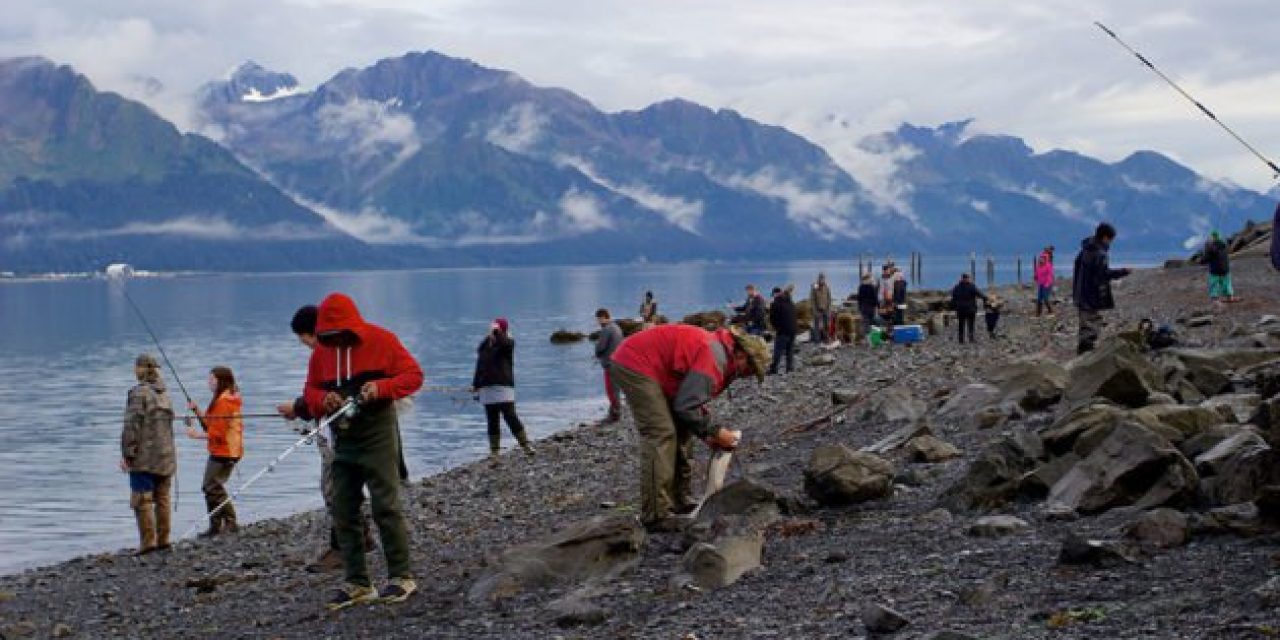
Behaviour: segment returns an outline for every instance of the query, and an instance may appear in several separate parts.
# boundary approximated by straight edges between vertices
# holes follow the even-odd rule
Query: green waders
[[[390,578],[412,578],[407,528],[399,495],[400,481],[400,449],[395,408],[389,404],[384,408],[359,413],[346,428],[335,428],[334,457],[332,469],[334,512],[333,516],[340,550],[343,558],[347,583],[372,586],[365,557],[365,547],[360,515],[364,487],[368,487],[371,498],[373,519],[377,526]]]

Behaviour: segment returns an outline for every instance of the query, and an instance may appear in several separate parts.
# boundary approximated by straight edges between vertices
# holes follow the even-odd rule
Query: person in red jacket
[[[202,490],[205,496],[206,511],[211,513],[226,501],[225,506],[209,518],[209,529],[198,535],[205,538],[238,531],[237,517],[233,503],[229,502],[226,486],[236,465],[243,456],[243,435],[242,402],[233,372],[228,367],[218,366],[211,370],[207,381],[213,398],[204,413],[193,401],[188,406],[203,430],[197,431],[192,424],[192,417],[186,420],[188,438],[206,440],[209,456],[202,482]]]
[[[354,302],[344,294],[332,293],[319,306],[316,330],[318,344],[311,354],[303,397],[309,415],[327,416],[341,410],[350,398],[359,401],[355,413],[334,421],[334,459],[332,468],[334,491],[334,519],[344,563],[346,583],[327,604],[331,611],[376,600],[387,603],[402,602],[417,590],[411,572],[407,529],[399,494],[400,443],[394,402],[418,391],[423,383],[422,369],[393,333],[363,320]],[[373,518],[378,527],[389,576],[388,585],[376,593],[370,581],[361,526],[360,510],[366,485],[371,497]]]
[[[650,531],[674,530],[681,524],[679,516],[690,512],[696,505],[691,496],[691,436],[696,436],[715,449],[733,449],[737,443],[737,433],[712,424],[707,405],[738,377],[753,374],[762,381],[769,357],[767,347],[759,337],[738,334],[725,329],[709,332],[699,327],[678,324],[658,326],[627,338],[613,355],[610,372],[615,382],[625,394],[640,436],[641,480],[641,519]]]

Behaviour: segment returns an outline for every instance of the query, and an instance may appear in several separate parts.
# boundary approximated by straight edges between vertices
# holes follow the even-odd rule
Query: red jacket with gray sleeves
[[[613,355],[612,363],[652,379],[658,383],[671,406],[674,419],[701,439],[715,434],[705,406],[731,383],[735,376],[733,362],[734,340],[729,331],[721,329],[713,333],[697,327],[680,324],[656,326],[627,338]]]
[[[357,395],[364,382],[374,382],[377,387],[377,397],[374,403],[383,404],[409,396],[418,390],[423,382],[423,374],[419,365],[394,334],[382,328],[364,321],[353,301],[344,294],[334,293],[325,298],[319,308],[316,332],[320,336],[327,332],[345,330],[355,334],[359,341],[354,347],[340,348],[320,344],[312,351],[304,394],[305,403],[310,416],[324,416],[323,401],[328,392],[337,392],[345,397]]]

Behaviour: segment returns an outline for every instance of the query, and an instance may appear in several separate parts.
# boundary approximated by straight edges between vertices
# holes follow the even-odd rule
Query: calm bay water
[[[146,314],[190,392],[202,406],[210,397],[204,381],[210,366],[230,365],[240,383],[247,413],[263,413],[299,394],[309,353],[292,337],[287,323],[297,306],[316,302],[333,290],[353,296],[367,320],[395,331],[422,365],[430,385],[469,386],[475,347],[494,317],[508,317],[517,341],[516,370],[520,413],[535,438],[602,415],[605,409],[599,371],[588,344],[553,346],[546,338],[557,328],[591,331],[596,307],[607,306],[618,316],[635,316],[644,290],[655,290],[663,313],[672,317],[741,300],[743,283],[797,285],[801,299],[818,271],[825,271],[839,297],[852,292],[857,266],[849,263],[794,263],[766,265],[694,265],[370,272],[347,274],[219,275],[131,279],[124,285]],[[136,543],[126,477],[118,472],[120,420],[127,391],[133,384],[132,363],[137,353],[155,349],[115,283],[99,280],[0,283],[0,573]],[[480,457],[488,450],[481,408],[462,397],[423,393],[401,425],[411,475],[418,477]],[[318,456],[310,446],[296,452],[244,495],[237,506],[243,520],[252,521],[319,507]],[[178,511],[173,520],[176,536],[204,518],[199,486],[206,456],[202,441],[187,440],[178,422]],[[246,454],[231,484],[236,487],[298,438],[282,419],[246,419]],[[968,260],[931,260],[925,264],[929,286],[948,286]],[[182,396],[168,370],[164,374],[177,406]],[[997,278],[1007,283],[1013,276],[1003,268]]]

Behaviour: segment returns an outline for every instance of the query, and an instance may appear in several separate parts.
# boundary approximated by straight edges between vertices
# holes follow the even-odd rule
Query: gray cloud
[[[0,55],[39,54],[77,66],[101,86],[143,99],[183,127],[189,126],[189,97],[195,87],[249,58],[296,75],[311,87],[342,69],[412,50],[433,49],[514,71],[539,84],[567,87],[609,110],[635,108],[677,94],[716,107],[731,107],[761,121],[784,124],[824,145],[846,168],[868,172],[871,192],[884,207],[900,201],[903,187],[892,182],[894,159],[859,150],[849,142],[905,121],[928,124],[974,117],[977,129],[1023,136],[1039,151],[1062,146],[1116,161],[1137,148],[1162,151],[1206,174],[1262,189],[1272,185],[1270,173],[1091,25],[1093,19],[1108,23],[1262,149],[1280,155],[1280,52],[1274,46],[1275,5],[1268,0],[1164,1],[1045,0],[1033,3],[986,0],[958,3],[942,0],[845,2],[841,0],[731,0],[622,2],[489,0],[201,0],[179,3],[156,0],[6,0],[6,19],[0,26]],[[831,114],[849,124],[838,131],[828,127]]]

